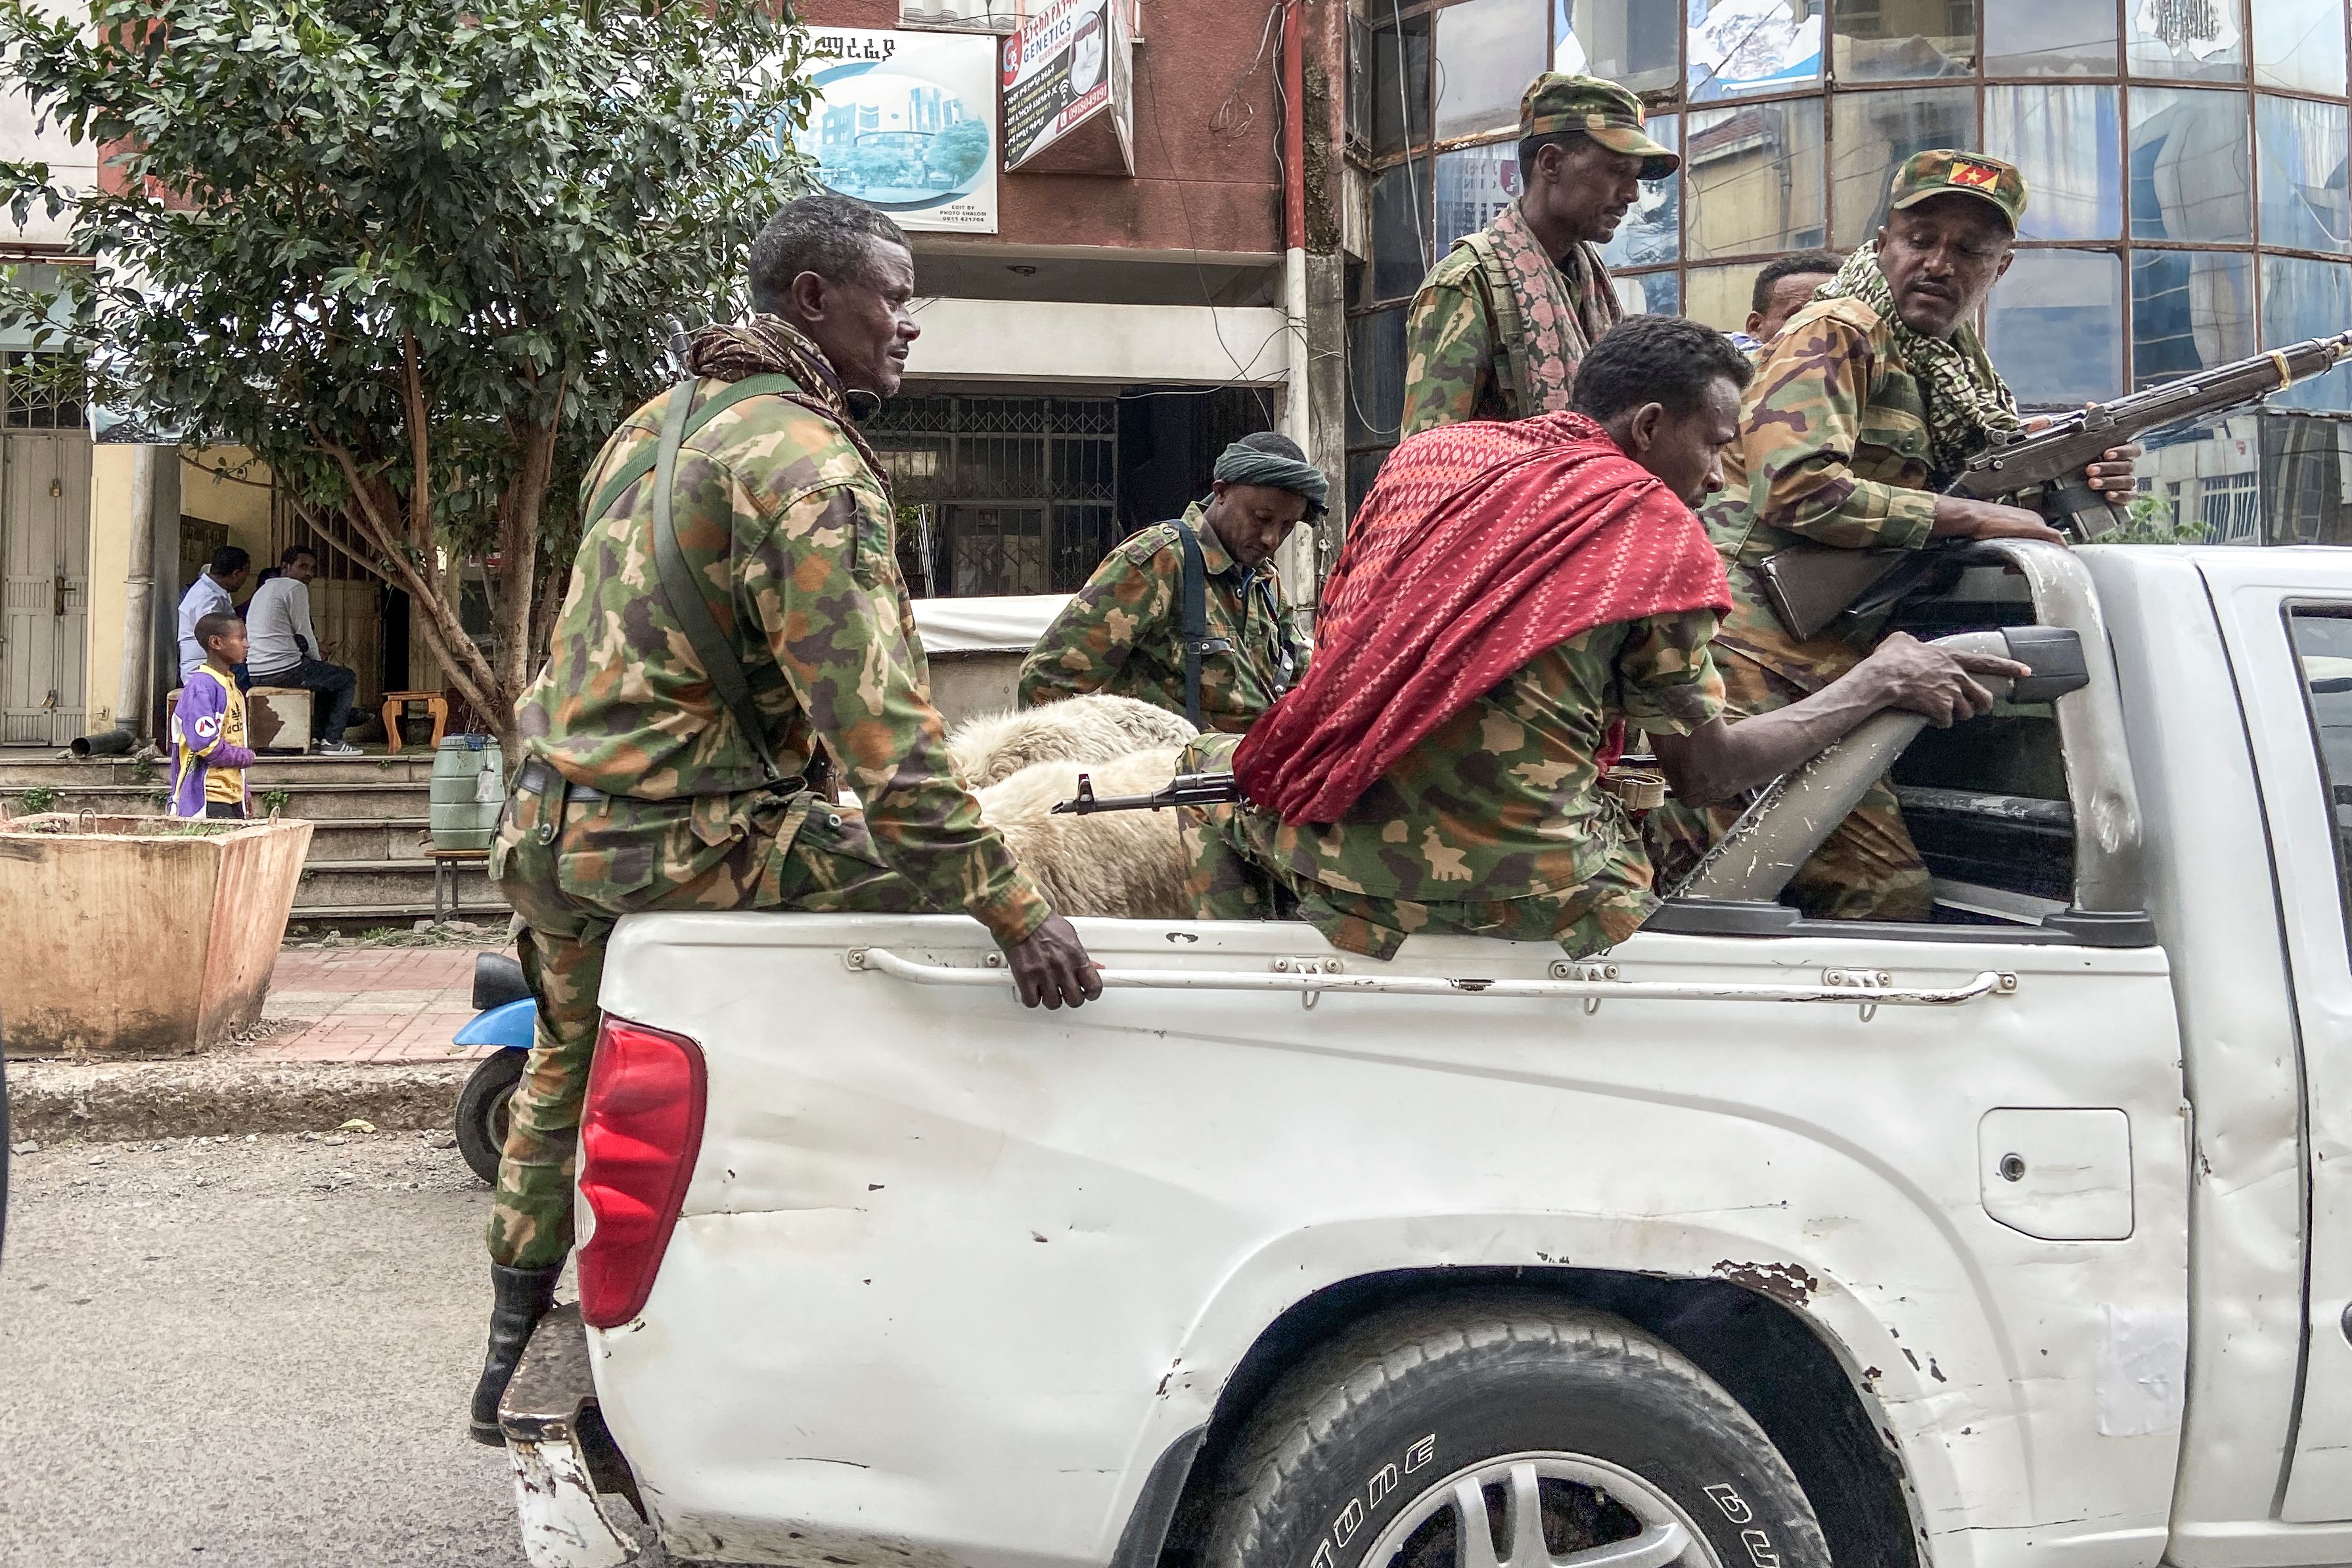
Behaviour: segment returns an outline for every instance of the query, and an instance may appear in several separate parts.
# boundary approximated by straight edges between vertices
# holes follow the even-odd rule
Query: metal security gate
[[[11,429],[0,435],[0,570],[5,570],[5,593],[0,601],[0,744],[61,746],[85,731],[90,444],[80,431]]]
[[[1117,539],[1118,402],[1114,398],[935,396],[894,399],[865,428],[890,472],[901,519],[899,549],[911,591],[920,595],[928,580],[942,596],[1033,594],[1071,591],[1082,585]],[[909,517],[917,507],[930,507],[929,559],[921,559],[923,534]]]

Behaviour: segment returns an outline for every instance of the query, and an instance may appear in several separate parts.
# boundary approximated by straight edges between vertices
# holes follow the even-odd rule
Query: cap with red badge
[[[1889,211],[1900,211],[1937,196],[1956,194],[1976,197],[1998,210],[2014,233],[2027,204],[2027,187],[2021,172],[2011,163],[1981,154],[1952,150],[1931,150],[1914,154],[1899,167],[1891,184]]]

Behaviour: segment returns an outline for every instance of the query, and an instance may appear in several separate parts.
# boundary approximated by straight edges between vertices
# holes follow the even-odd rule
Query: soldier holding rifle
[[[1935,539],[2061,538],[2037,513],[2012,505],[1937,494],[1993,442],[2023,427],[2012,398],[1970,324],[2009,264],[2027,188],[2014,166],[1977,153],[1931,150],[1907,159],[1894,177],[1886,222],[1765,351],[1743,401],[1739,437],[1725,455],[1727,490],[1703,515],[1728,570],[1734,603],[1714,643],[1729,712],[1744,716],[1771,712],[1817,693],[1860,663],[1883,631],[1885,616],[1851,617],[1812,635],[1794,635],[1770,608],[1760,567],[1766,559],[1801,541],[1836,548],[1920,549]],[[1925,921],[1930,915],[1929,878],[1887,783],[1882,780],[1792,882],[1801,908],[1814,917]],[[1649,818],[1648,831],[1665,883],[1675,879],[1737,816],[1736,805],[1700,810],[1672,804]],[[2083,471],[2089,488],[2120,505],[2135,494],[2137,444],[2116,444]]]

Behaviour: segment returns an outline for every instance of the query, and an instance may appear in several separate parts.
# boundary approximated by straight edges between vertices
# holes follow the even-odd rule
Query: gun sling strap
[[[838,423],[833,413],[802,395],[796,384],[782,374],[766,374],[734,382],[698,405],[698,382],[683,382],[667,413],[656,454],[632,458],[607,484],[589,515],[592,520],[602,515],[627,486],[650,470],[655,476],[653,504],[654,556],[661,593],[713,685],[713,690],[757,756],[766,780],[772,785],[785,781],[768,744],[765,724],[755,704],[741,659],[719,629],[711,610],[708,589],[688,566],[677,536],[674,507],[677,462],[683,442],[722,411],[747,398],[764,395],[779,396]]]
[[[1204,728],[1201,695],[1204,655],[1233,651],[1230,640],[1209,636],[1206,605],[1206,566],[1201,543],[1188,521],[1181,517],[1171,521],[1184,552],[1181,585],[1181,602],[1179,643],[1182,651],[1187,718],[1197,730]],[[1254,586],[1264,588],[1267,612],[1276,646],[1277,695],[1287,689],[1295,673],[1297,653],[1269,587],[1255,580],[1244,581],[1244,622],[1246,618],[1246,597]]]
[[[1184,670],[1186,716],[1196,730],[1202,729],[1202,680],[1205,654],[1231,651],[1229,641],[1209,636],[1206,608],[1206,570],[1202,548],[1189,522],[1180,517],[1173,525],[1183,550],[1181,587],[1181,601],[1180,637]]]

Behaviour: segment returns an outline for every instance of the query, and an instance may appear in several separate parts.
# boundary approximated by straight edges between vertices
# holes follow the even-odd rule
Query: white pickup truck
[[[1109,989],[1078,1013],[1023,1011],[982,929],[961,918],[660,914],[624,921],[611,952],[581,1174],[581,1302],[543,1323],[505,1406],[527,1548],[542,1566],[657,1558],[842,1568],[1593,1568],[1878,1565],[2225,1568],[2352,1563],[2352,988],[2344,847],[2352,830],[2352,552],[1981,546],[1902,619],[1921,634],[2032,623],[2078,633],[2087,684],[1911,743],[1895,768],[1937,886],[1935,923],[1815,924],[1769,896],[1679,900],[1603,960],[1573,965],[1542,946],[1417,937],[1387,965],[1336,953],[1304,924],[1081,922]]]

